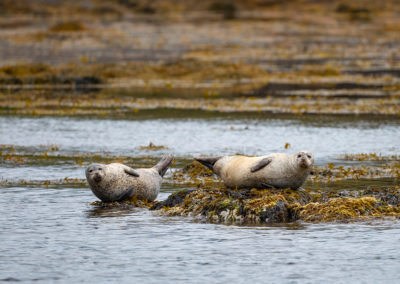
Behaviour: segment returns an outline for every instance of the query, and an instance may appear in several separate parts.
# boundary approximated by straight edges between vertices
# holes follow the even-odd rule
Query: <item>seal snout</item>
[[[100,182],[102,180],[102,176],[97,172],[96,172],[93,177],[93,180],[96,182]]]
[[[311,164],[309,160],[302,158],[300,161],[300,167],[304,168],[308,168],[310,165]]]

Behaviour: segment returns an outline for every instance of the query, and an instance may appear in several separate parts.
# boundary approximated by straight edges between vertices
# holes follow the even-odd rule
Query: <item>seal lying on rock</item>
[[[313,154],[307,151],[301,151],[292,155],[281,153],[277,153],[259,157],[235,156],[211,157],[195,157],[195,159],[212,170],[215,173],[222,178],[226,185],[231,188],[285,188],[298,189],[304,183],[312,168],[314,161]]]
[[[125,165],[118,163],[112,163],[107,165],[101,164],[92,164],[86,168],[86,177],[92,191],[96,196],[104,202],[110,202],[127,200],[136,195],[138,199],[151,201],[155,200],[159,192],[162,180],[162,178],[173,160],[173,156],[169,155],[163,157],[154,167],[147,169],[133,169]]]

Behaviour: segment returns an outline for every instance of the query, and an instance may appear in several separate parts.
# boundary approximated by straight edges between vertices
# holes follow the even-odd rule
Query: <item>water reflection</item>
[[[92,209],[88,210],[87,211],[87,217],[90,218],[108,218],[117,217],[115,218],[121,217],[130,216],[128,215],[133,214],[141,212],[147,209],[138,208],[128,205],[121,204],[117,206],[108,206],[94,205]]]

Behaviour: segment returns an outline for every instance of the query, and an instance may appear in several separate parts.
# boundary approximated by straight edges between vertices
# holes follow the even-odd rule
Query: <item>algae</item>
[[[229,224],[253,224],[299,222],[351,222],[373,218],[400,217],[400,202],[399,187],[379,190],[372,194],[364,191],[365,196],[354,198],[349,197],[331,198],[325,201],[320,201],[320,195],[310,192],[302,192],[290,190],[261,190],[252,189],[247,195],[236,191],[236,197],[232,197],[231,190],[223,189],[201,189],[179,194],[185,197],[178,200],[181,202],[171,202],[170,198],[151,208],[169,216],[188,216],[201,218],[208,222],[213,222]]]

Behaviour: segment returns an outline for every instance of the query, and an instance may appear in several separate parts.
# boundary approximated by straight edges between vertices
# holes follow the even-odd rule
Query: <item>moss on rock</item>
[[[230,224],[232,223],[247,224],[278,223],[285,223],[297,221],[310,222],[347,222],[389,216],[400,217],[400,209],[399,204],[392,205],[385,201],[386,195],[381,193],[381,199],[377,196],[364,196],[357,198],[344,197],[338,198],[331,198],[324,202],[319,200],[321,195],[287,189],[259,190],[255,189],[240,191],[223,188],[221,189],[201,189],[179,192],[151,209],[170,216],[189,216],[202,218],[206,221],[211,222]],[[389,201],[397,200],[397,195],[391,193]]]

